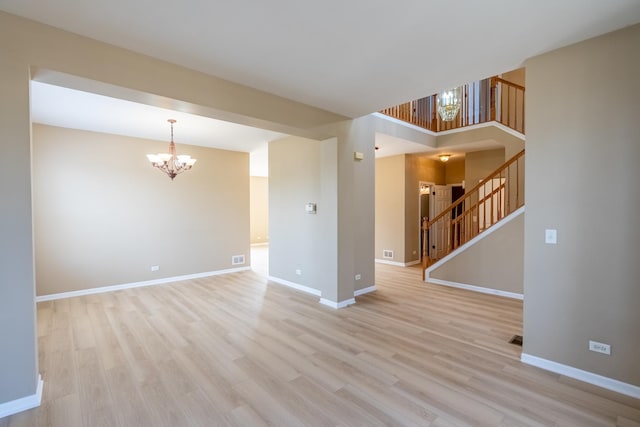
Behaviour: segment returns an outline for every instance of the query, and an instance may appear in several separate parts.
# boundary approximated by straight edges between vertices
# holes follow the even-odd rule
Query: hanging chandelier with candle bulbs
[[[198,159],[194,159],[189,155],[177,155],[173,134],[173,126],[176,121],[175,119],[169,119],[168,121],[171,127],[171,140],[169,146],[169,153],[147,154],[148,159],[152,165],[168,175],[172,180],[180,173],[190,170]]]
[[[442,120],[446,122],[454,120],[460,109],[461,105],[460,88],[452,88],[454,89],[449,89],[442,92],[437,96],[437,110]]]

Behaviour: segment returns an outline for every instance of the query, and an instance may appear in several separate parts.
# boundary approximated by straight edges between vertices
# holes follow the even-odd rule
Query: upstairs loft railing
[[[486,79],[466,84],[461,87],[461,108],[454,121],[444,122],[437,113],[437,94],[384,109],[381,113],[432,131],[437,132],[493,121],[500,123],[523,134],[525,130],[524,98],[526,88],[498,77],[493,77]]]
[[[424,270],[435,261],[444,257],[492,226],[505,217],[524,205],[524,149],[488,176],[463,196],[441,212],[430,221],[423,221],[422,228],[423,237],[422,260],[424,280]]]

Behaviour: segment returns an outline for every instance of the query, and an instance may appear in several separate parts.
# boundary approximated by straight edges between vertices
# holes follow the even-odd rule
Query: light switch
[[[545,243],[548,244],[557,244],[557,230],[555,229],[546,229],[545,232]]]

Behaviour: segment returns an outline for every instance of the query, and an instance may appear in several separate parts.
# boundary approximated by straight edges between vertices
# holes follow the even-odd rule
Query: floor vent
[[[393,259],[393,251],[391,250],[383,250],[383,258],[389,259]]]
[[[520,335],[514,335],[508,342],[515,345],[522,346],[523,344],[523,337]]]
[[[245,256],[243,255],[234,255],[236,256],[232,256],[232,265],[240,265],[245,264]]]

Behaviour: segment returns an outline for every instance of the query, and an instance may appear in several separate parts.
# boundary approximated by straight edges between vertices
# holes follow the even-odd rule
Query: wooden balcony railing
[[[423,264],[423,278],[425,269],[435,261],[442,258],[492,226],[505,217],[524,205],[524,149],[488,176],[463,196],[437,215],[430,221],[424,221],[422,226],[423,240],[422,256]]]
[[[437,94],[384,109],[381,113],[435,132],[444,131],[492,121],[496,121],[517,131],[524,134],[524,98],[525,88],[498,77],[493,77],[486,79],[466,84],[461,87],[461,108],[454,121],[444,122],[437,113]]]

